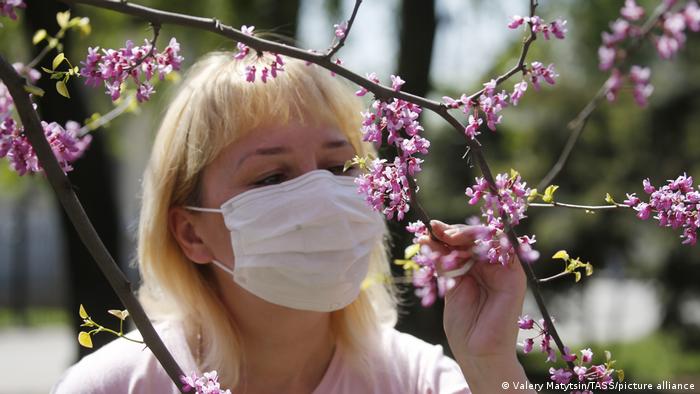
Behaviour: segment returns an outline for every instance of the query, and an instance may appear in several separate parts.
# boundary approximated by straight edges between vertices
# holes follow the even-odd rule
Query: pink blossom
[[[606,97],[608,101],[615,101],[621,88],[623,84],[623,80],[622,75],[619,70],[616,68],[613,69],[609,78],[605,83]]]
[[[472,115],[469,115],[468,122],[468,124],[465,129],[465,135],[472,140],[476,138],[476,136],[480,134],[479,130],[478,132],[479,127],[483,122],[484,121],[480,118],[476,118]]]
[[[348,27],[348,22],[344,22],[340,24],[334,24],[334,32],[336,37],[340,39],[344,38]]]
[[[555,369],[551,366],[549,370],[551,380],[559,384],[569,384],[573,375],[571,372],[567,371],[562,368],[558,369]]]
[[[515,15],[511,17],[513,20],[508,24],[508,28],[513,29],[515,29],[522,25],[527,21],[530,19],[528,17],[524,17],[517,15]]]
[[[512,105],[517,106],[518,103],[523,96],[528,86],[527,82],[524,80],[520,82],[515,84],[513,92],[510,97]]]
[[[465,194],[469,199],[469,204],[474,205],[483,199],[485,204],[481,207],[482,215],[486,222],[481,231],[475,232],[476,237],[474,250],[477,255],[491,263],[499,263],[503,265],[509,264],[516,253],[504,233],[505,228],[501,216],[506,215],[513,226],[518,225],[520,220],[525,218],[525,211],[527,207],[526,198],[530,191],[521,180],[519,175],[497,174],[495,181],[496,194],[492,190],[484,178],[476,178],[476,182],[473,186],[466,188]],[[518,238],[521,255],[528,263],[537,259],[539,254],[530,246],[536,242],[534,237],[522,236]]]
[[[620,13],[625,19],[632,21],[636,21],[642,18],[645,13],[644,8],[636,4],[635,0],[625,0],[624,7],[621,8]]]
[[[79,74],[86,79],[85,83],[90,86],[97,87],[100,83],[104,84],[112,100],[120,98],[122,85],[130,78],[137,84],[137,98],[140,102],[148,100],[154,91],[150,81],[156,73],[161,81],[168,74],[173,71],[179,70],[183,59],[179,54],[180,46],[173,37],[163,52],[159,52],[154,48],[151,54],[151,43],[147,41],[143,46],[135,46],[132,41],[127,41],[124,47],[117,50],[96,48],[88,48],[88,54],[85,61],[81,62],[83,66]]]
[[[641,67],[636,65],[632,65],[629,76],[632,83],[634,84],[633,93],[635,100],[639,106],[646,106],[648,97],[653,93],[653,86],[649,83],[650,77],[650,69],[647,67]]]
[[[221,389],[220,384],[218,381],[218,375],[216,371],[212,371],[210,372],[205,372],[202,377],[197,376],[194,372],[189,376],[184,375],[180,377],[180,380],[183,385],[181,389],[185,392],[190,392],[193,388],[195,394],[231,394],[231,391],[227,389]]]
[[[530,318],[527,314],[523,316],[519,317],[518,323],[518,327],[521,329],[532,329],[534,325],[534,319]]]
[[[6,117],[0,124],[0,158],[7,157],[10,163],[10,167],[21,176],[29,172],[38,172],[42,170],[35,152],[23,130],[11,117]],[[82,137],[78,135],[80,127],[76,122],[68,121],[65,128],[54,122],[49,123],[41,121],[45,136],[52,150],[62,169],[67,173],[73,169],[71,163],[80,158],[91,142],[91,136],[87,135]]]
[[[605,71],[611,68],[615,62],[616,56],[616,51],[614,47],[602,46],[598,48],[599,65],[599,69]]]
[[[582,355],[582,362],[584,363],[588,363],[592,361],[593,353],[591,349],[589,348],[588,348],[580,351]]]
[[[555,72],[553,63],[546,67],[540,62],[536,61],[531,63],[531,67],[529,71],[531,77],[531,81],[533,86],[535,90],[540,90],[540,80],[543,79],[550,85],[554,85],[556,81],[555,80],[559,75]]]
[[[367,79],[377,84],[381,83],[380,82],[376,75],[376,73],[372,72],[373,73],[366,74]],[[360,96],[364,96],[368,91],[366,88],[362,87],[357,91],[356,90],[355,95]]]
[[[420,219],[415,222],[411,222],[405,227],[408,232],[412,233],[414,236],[412,243],[417,243],[420,237],[429,235],[427,227]]]
[[[647,178],[643,182],[644,193],[649,194],[649,201],[645,202],[638,198],[628,198],[625,204],[633,208],[640,219],[647,220],[654,214],[653,218],[658,220],[660,226],[676,229],[682,229],[683,244],[696,245],[700,225],[700,190],[694,189],[692,178],[684,174],[673,180],[668,180],[667,184],[659,188],[653,187]]]
[[[700,31],[700,8],[695,0],[688,3],[683,11],[685,17],[685,21],[686,25],[691,31],[696,32]]]
[[[390,76],[392,83],[392,89],[396,91],[400,91],[403,84],[405,84],[405,81],[400,78],[402,77],[398,76],[392,75]]]
[[[15,20],[17,19],[16,11],[15,8],[26,8],[26,5],[23,0],[0,0],[0,16],[8,16],[10,19]]]
[[[417,120],[423,108],[412,103],[397,98],[388,103],[380,100],[374,100],[368,110],[362,113],[362,130],[363,140],[382,145],[384,134],[387,143],[396,147],[398,151],[398,155],[392,164],[387,164],[387,160],[373,160],[368,167],[369,171],[356,179],[359,193],[364,194],[367,203],[375,209],[384,213],[391,220],[395,215],[398,221],[402,220],[409,208],[410,196],[410,190],[407,176],[413,176],[421,171],[421,164],[423,160],[413,155],[420,154],[427,154],[430,142],[419,135],[424,129]],[[392,75],[392,86],[398,90],[404,82],[400,77]],[[377,77],[373,74],[369,74],[370,80]]]
[[[256,69],[255,65],[249,65],[245,67],[246,81],[253,83],[255,80],[256,73]]]

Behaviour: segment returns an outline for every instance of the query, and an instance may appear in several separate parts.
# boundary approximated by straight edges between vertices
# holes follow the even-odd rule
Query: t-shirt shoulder
[[[392,328],[384,330],[383,335],[384,351],[387,356],[391,375],[398,377],[410,383],[407,392],[413,392],[423,394],[470,394],[471,392],[458,364],[451,358],[444,354],[442,346],[428,343],[408,333],[404,333]]]
[[[127,393],[131,394],[150,393],[179,393],[179,391],[150,350],[145,345],[133,342],[123,338],[118,338],[103,347],[83,358],[64,373],[52,389],[51,394],[112,393]],[[182,328],[179,324],[169,321],[154,323],[154,327],[166,346],[185,373],[194,368],[194,362],[186,342]],[[131,338],[142,340],[138,331],[133,331],[125,335]]]

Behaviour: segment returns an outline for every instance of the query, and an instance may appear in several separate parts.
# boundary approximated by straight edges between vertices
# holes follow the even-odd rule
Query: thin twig
[[[159,23],[151,23],[154,33],[153,38],[150,43],[150,48],[148,53],[140,59],[138,60],[132,65],[123,70],[128,73],[140,66],[145,60],[153,56],[156,47],[156,43],[160,32],[161,25]]]
[[[356,0],[351,16],[347,23],[348,23],[343,36],[338,41],[335,45],[330,48],[325,56],[331,62],[331,57],[335,54],[343,47],[353,25],[360,6],[363,0]]]
[[[609,92],[606,79],[597,92],[572,121],[566,126],[571,132],[560,155],[555,163],[542,180],[538,183],[537,188],[541,190],[551,184],[556,177],[563,169],[587,124],[590,117],[602,100]],[[637,51],[643,40],[647,37],[662,15],[671,8],[667,1],[662,1],[655,9],[653,13],[643,25],[639,35],[635,39],[626,51],[626,60],[630,59],[630,55]]]
[[[125,112],[132,104],[135,99],[136,99],[135,94],[130,94],[116,107],[111,110],[106,114],[99,117],[96,121],[87,123],[80,128],[77,133],[79,137],[81,137],[94,130],[105,125]]]
[[[551,203],[529,203],[528,206],[537,207],[560,207],[576,209],[589,210],[587,211],[600,210],[612,209],[623,208],[628,208],[628,206],[624,204],[617,203],[613,205],[599,205],[595,206],[587,205],[581,205],[564,203],[556,202]]]
[[[574,273],[570,272],[565,271],[560,273],[546,278],[538,279],[538,283],[545,283],[554,279],[568,275],[572,274]]]
[[[391,98],[401,99],[418,105],[436,113],[451,125],[463,137],[464,126],[448,112],[449,108],[441,103],[400,91],[395,91],[390,87],[375,83],[340,65],[332,62],[323,55],[318,54],[247,35],[214,19],[197,17],[159,10],[135,4],[112,0],[60,0],[69,4],[86,4],[142,18],[153,23],[168,24],[190,27],[211,32],[245,44],[259,51],[265,51],[288,56],[313,63],[335,73],[372,92],[379,100],[386,101]],[[518,241],[518,236],[510,226],[508,218],[504,216],[503,220],[508,238],[525,270],[531,290],[553,338],[561,354],[565,354],[564,347],[545,305],[533,270],[523,257]],[[481,150],[481,145],[475,140],[468,139],[467,143],[475,161],[492,191],[496,192],[494,178]],[[499,78],[502,82],[523,67],[525,57],[532,39],[525,41],[520,68],[516,67]],[[537,0],[529,0],[532,17],[537,6]],[[573,362],[567,362],[568,367],[573,369]],[[482,93],[477,92],[471,97],[477,97]]]
[[[47,178],[82,241],[120,299],[130,313],[145,342],[179,389],[181,387],[179,377],[184,374],[157,334],[140,304],[132,291],[130,282],[119,268],[107,250],[86,214],[67,177],[59,165],[45,136],[40,119],[24,89],[26,82],[0,54],[0,78],[6,85],[12,97],[26,134],[37,156]]]

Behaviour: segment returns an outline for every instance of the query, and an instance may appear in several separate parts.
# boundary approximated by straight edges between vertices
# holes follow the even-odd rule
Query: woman
[[[385,245],[386,226],[380,214],[371,210],[354,190],[353,171],[343,172],[343,163],[357,154],[375,153],[372,145],[362,142],[359,131],[361,104],[341,79],[332,77],[327,70],[289,58],[280,76],[265,83],[248,83],[243,76],[247,65],[262,68],[269,58],[234,60],[231,53],[211,53],[192,67],[167,112],[157,135],[144,179],[138,250],[142,284],[139,295],[164,342],[186,374],[217,370],[221,385],[235,393],[463,393],[501,393],[501,382],[527,380],[515,354],[516,324],[526,290],[524,273],[517,262],[505,267],[478,264],[446,294],[444,327],[457,362],[443,355],[442,349],[395,330],[397,302],[391,285],[361,286],[365,277],[390,274]],[[74,365],[54,388],[56,393],[100,392],[161,393],[178,391],[148,349],[119,338]],[[470,228],[433,221],[434,231],[443,243],[420,239],[444,254],[457,247],[468,252],[473,244]]]

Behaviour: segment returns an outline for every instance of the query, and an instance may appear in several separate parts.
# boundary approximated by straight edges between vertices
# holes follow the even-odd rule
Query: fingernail
[[[430,219],[430,225],[433,226],[446,227],[447,225],[447,224],[441,221],[436,219],[432,219],[431,221]]]

